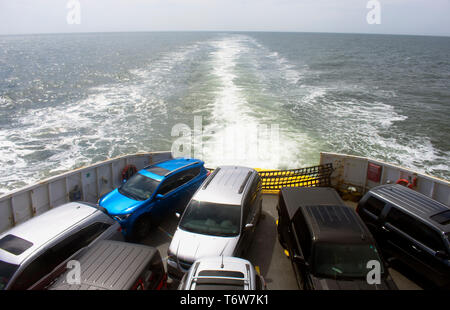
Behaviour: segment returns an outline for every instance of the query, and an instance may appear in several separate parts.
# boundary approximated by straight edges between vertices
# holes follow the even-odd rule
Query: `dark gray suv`
[[[450,208],[420,193],[406,187],[396,184],[379,186],[369,191],[359,202],[357,211],[368,227],[387,256],[396,258],[415,272],[430,282],[431,286],[450,288],[450,244],[449,240],[450,230]]]
[[[279,241],[288,251],[299,288],[313,290],[378,290],[397,289],[379,252],[376,244],[371,234],[354,210],[346,206],[336,191],[332,188],[319,187],[305,188],[283,188],[280,192],[278,210],[279,218],[278,225]],[[378,267],[378,278],[372,279],[372,273],[376,263]]]

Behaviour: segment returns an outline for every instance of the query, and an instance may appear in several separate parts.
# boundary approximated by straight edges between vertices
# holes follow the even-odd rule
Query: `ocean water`
[[[202,150],[199,155],[210,168],[220,164],[231,163],[267,168],[294,168],[318,164],[320,151],[338,152],[366,156],[394,163],[449,180],[450,140],[450,37],[438,37],[347,34],[189,32],[183,33],[109,33],[0,36],[0,194],[52,175],[112,157],[142,151],[170,150],[179,137],[173,130],[179,124],[194,129],[200,116],[204,132]]]

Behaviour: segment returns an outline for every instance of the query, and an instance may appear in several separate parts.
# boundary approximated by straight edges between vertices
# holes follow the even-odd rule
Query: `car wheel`
[[[140,241],[149,235],[152,227],[152,221],[150,216],[148,215],[143,215],[137,219],[133,227],[133,239],[139,241]]]

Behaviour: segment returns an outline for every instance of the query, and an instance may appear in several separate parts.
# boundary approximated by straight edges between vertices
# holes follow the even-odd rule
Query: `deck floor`
[[[288,257],[284,254],[284,250],[279,243],[277,237],[276,224],[277,216],[276,206],[278,197],[276,195],[263,195],[263,215],[258,225],[251,247],[243,258],[248,259],[260,272],[266,281],[267,289],[272,290],[294,290],[298,289],[292,267]],[[159,249],[164,262],[166,266],[167,251],[178,223],[178,218],[173,214],[164,219],[153,231],[149,237],[141,242]],[[420,289],[422,288],[412,281],[403,273],[401,273],[397,270],[390,268],[390,272],[399,289],[404,289],[411,290]],[[176,289],[178,283],[173,283],[169,281],[169,289]],[[354,208],[356,203],[346,202],[349,206]]]

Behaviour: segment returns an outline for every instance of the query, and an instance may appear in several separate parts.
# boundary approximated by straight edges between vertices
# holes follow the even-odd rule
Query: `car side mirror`
[[[442,251],[436,251],[435,253],[435,257],[442,259],[449,259],[449,255],[446,252]]]
[[[160,194],[158,194],[154,197],[158,200],[160,200],[164,198],[164,195]]]

